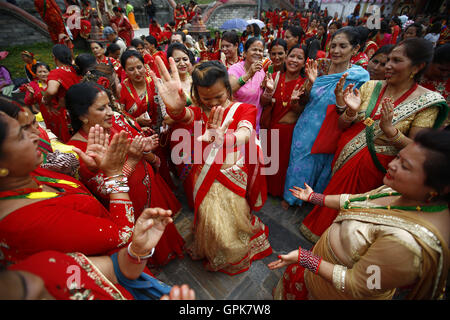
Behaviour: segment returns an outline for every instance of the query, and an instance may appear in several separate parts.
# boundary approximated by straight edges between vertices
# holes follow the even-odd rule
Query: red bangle
[[[174,115],[170,110],[169,112],[169,108],[166,108],[167,113],[170,117],[173,120],[177,122],[178,121],[180,121],[184,118],[186,114],[186,108],[183,108],[182,112],[180,114]]]
[[[313,192],[309,195],[309,196],[307,201],[315,205],[324,206],[325,196],[325,195],[319,193]]]
[[[318,273],[322,258],[313,254],[311,250],[302,249],[300,246],[299,249],[298,264],[316,274]]]

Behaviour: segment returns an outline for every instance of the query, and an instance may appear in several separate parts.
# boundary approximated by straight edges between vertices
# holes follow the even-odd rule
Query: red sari
[[[276,90],[273,96],[275,103],[272,110],[271,117],[270,129],[268,130],[267,141],[268,154],[274,159],[275,154],[272,153],[272,143],[271,138],[272,132],[277,131],[279,136],[279,140],[275,142],[279,149],[278,154],[279,159],[278,160],[279,166],[276,174],[266,176],[267,181],[268,193],[274,196],[283,196],[286,174],[289,163],[290,152],[293,132],[296,123],[289,124],[278,122],[291,110],[290,99],[295,86],[304,84],[305,78],[300,77],[296,80],[285,82],[285,72],[280,77]],[[272,76],[275,78],[276,74]]]
[[[359,52],[358,54],[352,57],[350,61],[352,65],[353,64],[358,65],[364,68],[365,69],[367,69],[367,67],[369,60],[365,52]]]
[[[174,11],[175,30],[178,30],[178,27],[180,27],[184,26],[185,23],[186,25],[187,15],[186,11],[183,6],[181,6],[178,10],[177,7]]]
[[[208,212],[198,210],[202,207],[204,199],[216,196],[209,193],[211,188],[218,183],[237,198],[244,198],[250,209],[248,218],[255,230],[248,240],[247,253],[237,261],[224,261],[219,264],[225,266],[221,269],[216,268],[216,261],[204,261],[205,269],[215,271],[220,271],[232,275],[246,271],[254,260],[263,258],[273,253],[268,240],[268,228],[255,216],[251,214],[252,210],[260,210],[264,204],[267,197],[266,184],[265,178],[262,174],[262,152],[257,143],[256,134],[254,129],[256,125],[256,108],[252,105],[241,103],[237,103],[225,109],[223,122],[227,121],[228,113],[233,120],[228,129],[234,131],[242,126],[252,128],[252,135],[246,146],[229,148],[211,148],[211,144],[196,141],[197,135],[203,134],[206,129],[207,117],[200,107],[188,107],[194,112],[194,120],[190,126],[195,135],[191,137],[191,147],[194,152],[194,161],[190,158],[188,162],[193,163],[189,174],[192,175],[194,208],[194,227],[195,237],[206,237],[210,242],[201,245],[216,247],[222,236],[223,230],[215,232],[210,230],[210,234],[206,235],[197,231],[200,225],[199,221],[203,221],[202,214],[215,215],[227,215],[228,213],[215,210]],[[242,165],[232,167],[226,170],[221,170],[224,160],[220,161],[220,158],[224,159],[228,152],[235,152],[242,149],[245,154]],[[202,259],[206,256],[197,256],[198,252],[188,250],[193,259]],[[234,248],[226,248],[226,253]]]
[[[68,35],[67,34],[62,16],[63,16],[61,11],[55,0],[33,0],[37,11],[40,15],[48,27],[48,31],[49,31],[52,42],[56,44],[59,43],[59,35],[62,34]]]
[[[134,37],[134,31],[132,26],[126,17],[122,14],[120,18],[115,16],[110,20],[110,23],[117,32],[118,36],[123,39],[126,43],[127,47],[131,45],[131,41]],[[119,28],[124,28],[124,30],[119,30]]]
[[[49,181],[40,181],[39,183],[62,189],[58,196],[32,203],[13,211],[0,221],[0,263],[4,264],[17,262],[44,250],[54,250],[64,252],[71,252],[78,251],[88,255],[94,255],[109,254],[126,245],[131,238],[134,225],[132,202],[128,200],[114,200],[110,202],[110,212],[77,180],[71,177],[38,167],[32,174],[32,176],[56,179],[60,179],[55,182]]]
[[[373,41],[368,41],[366,44],[364,51],[363,51],[367,56],[369,60],[371,59],[373,55],[378,49],[379,48],[377,44]]]
[[[181,205],[165,182],[161,177],[148,162],[142,159],[128,178],[128,183],[130,187],[129,195],[135,209],[135,219],[137,219],[145,208],[158,207],[172,210],[173,216],[180,211]],[[149,263],[153,265],[163,265],[178,256],[182,256],[184,241],[178,232],[173,223],[170,223],[166,228],[163,235],[156,248],[153,257],[149,259]],[[104,191],[104,182],[105,176],[103,172],[91,173],[80,160],[80,173],[81,179],[97,198],[101,200],[106,207],[109,196]],[[113,119],[113,125],[111,129],[111,139],[113,134],[125,130],[130,138],[141,134],[141,129],[137,123],[133,123],[133,127],[120,113],[115,113]],[[69,143],[84,151],[87,149],[87,142],[72,139]]]
[[[64,144],[70,139],[72,135],[69,128],[70,118],[69,120],[69,115],[65,106],[65,95],[67,91],[71,86],[80,82],[80,78],[72,66],[63,66],[50,71],[47,81],[54,80],[59,82],[60,84],[57,94],[52,99],[50,103],[54,111],[50,112],[46,106],[41,106],[41,112],[45,122],[47,129],[50,129]]]

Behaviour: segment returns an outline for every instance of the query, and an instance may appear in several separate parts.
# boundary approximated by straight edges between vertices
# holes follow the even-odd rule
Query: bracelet
[[[317,274],[322,260],[322,258],[313,254],[312,251],[304,249],[299,246],[298,264],[303,267],[309,270],[315,274]]]
[[[123,167],[122,171],[125,176],[126,177],[130,177],[133,173],[133,169],[128,165],[128,161],[127,163],[126,161]]]
[[[357,117],[357,113],[354,114],[356,115],[350,116],[352,117],[348,116],[347,111],[343,112],[342,117],[344,118],[342,118],[344,122],[353,122]]]
[[[398,143],[400,139],[402,139],[404,135],[403,134],[400,130],[396,128],[397,130],[397,132],[395,136],[391,138],[388,138],[386,137],[388,141],[389,141],[393,144]]]
[[[243,76],[239,77],[238,81],[241,87],[242,86],[246,84],[246,81],[243,80]]]
[[[346,105],[342,106],[341,106],[336,103],[336,105],[337,109],[341,111],[346,111],[344,110],[348,107]]]
[[[146,255],[142,256],[138,255],[132,251],[131,246],[131,241],[129,245],[128,246],[128,250],[127,248],[128,255],[132,260],[134,262],[138,264],[142,263],[143,262],[153,256],[155,249],[154,247],[148,255]]]
[[[115,178],[124,177],[124,175],[122,174],[116,174],[118,175],[109,176],[105,178],[105,181],[114,180]]]
[[[324,206],[325,196],[325,195],[319,193],[313,192],[309,195],[307,201],[315,205]]]
[[[120,175],[115,175],[119,177],[114,179],[110,179],[113,177],[109,177],[105,179],[105,183],[104,183],[107,195],[108,194],[123,193],[127,193],[129,192],[129,188],[127,184],[128,180],[128,178],[122,174]]]
[[[152,153],[152,150],[145,152],[144,150],[142,153],[143,155],[147,155]]]
[[[333,284],[338,291],[344,292],[345,288],[345,279],[347,268],[344,266],[336,264],[333,269],[332,280]]]
[[[182,108],[184,109],[179,114],[175,115],[169,110],[171,109],[166,108],[167,113],[170,117],[172,120],[176,121],[180,121],[185,117],[186,113],[186,108]]]

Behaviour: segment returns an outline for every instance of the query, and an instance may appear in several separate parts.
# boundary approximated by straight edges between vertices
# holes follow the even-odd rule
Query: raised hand
[[[210,112],[205,133],[197,138],[197,141],[204,142],[213,143],[217,147],[221,146],[224,142],[225,134],[230,124],[232,123],[233,119],[231,119],[226,123],[222,124],[223,117],[225,108],[220,106],[216,107],[213,107]]]
[[[194,290],[189,288],[188,284],[184,284],[180,287],[176,285],[174,286],[173,286],[169,294],[170,295],[166,295],[162,296],[160,300],[195,300],[195,294]]]
[[[161,58],[158,55],[156,58],[156,63],[160,73],[161,79],[157,77],[153,71],[150,71],[150,74],[166,107],[169,110],[177,114],[182,111],[186,104],[186,97],[182,88],[181,83],[175,62],[171,56],[169,59],[169,63],[172,71],[170,74]]]
[[[348,73],[344,73],[340,79],[339,80],[337,84],[334,92],[336,97],[336,104],[340,106],[344,106],[345,104],[345,102],[343,96],[344,87],[346,79],[346,78],[348,75]]]
[[[310,81],[312,85],[315,81],[318,75],[318,66],[317,61],[312,59],[308,59],[305,65],[305,72],[309,81]]]
[[[298,84],[297,84],[294,89],[291,96],[291,104],[295,104],[299,102],[300,97],[304,94],[305,90],[305,86]]]
[[[294,250],[285,255],[279,255],[278,257],[279,259],[268,264],[268,268],[272,270],[278,269],[289,265],[297,262],[298,258],[298,250]]]
[[[384,98],[382,101],[381,116],[379,124],[380,129],[389,137],[394,137],[397,131],[396,128],[392,125],[392,121],[394,114],[394,106],[393,102],[391,98]]]
[[[295,197],[303,201],[308,201],[310,195],[314,192],[313,190],[308,184],[304,183],[305,187],[305,189],[299,188],[301,187],[294,186],[293,189],[289,189],[293,195]]]
[[[268,93],[273,93],[274,89],[274,81],[272,77],[269,73],[266,73],[265,82],[265,87]]]
[[[91,172],[97,171],[106,151],[108,146],[109,138],[109,134],[105,133],[103,128],[97,124],[93,127],[90,128],[88,136],[87,148],[85,152],[75,147],[74,146],[72,150],[77,153],[80,158]]]
[[[361,103],[361,98],[359,90],[356,88],[354,88],[355,84],[349,84],[345,89],[343,93],[343,97],[346,105],[353,111],[356,112],[359,110]]]
[[[119,133],[114,135],[108,147],[105,152],[104,156],[101,160],[99,164],[99,169],[103,171],[106,176],[110,176],[122,173],[123,166],[125,162],[128,152],[130,144],[127,133],[124,130]]]
[[[173,211],[159,208],[147,208],[142,213],[137,220],[135,224],[131,247],[132,251],[139,255],[147,255],[156,247],[167,225],[173,221],[171,217]]]

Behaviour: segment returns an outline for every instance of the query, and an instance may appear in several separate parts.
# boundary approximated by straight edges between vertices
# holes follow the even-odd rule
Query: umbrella
[[[265,24],[263,21],[256,19],[250,19],[252,20],[247,20],[247,23],[250,24],[256,23],[260,28],[262,28],[266,25]]]
[[[234,18],[236,19],[231,19],[224,22],[220,28],[220,29],[227,30],[236,29],[241,30],[245,30],[248,24],[246,20],[238,18]]]

